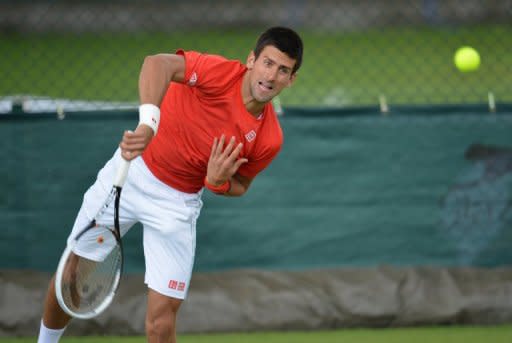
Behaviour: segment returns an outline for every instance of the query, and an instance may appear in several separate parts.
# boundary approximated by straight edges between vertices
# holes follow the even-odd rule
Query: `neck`
[[[242,100],[248,112],[252,114],[254,117],[258,118],[261,114],[266,104],[258,101],[254,97],[253,98],[250,87],[249,74],[250,73],[246,72],[243,78],[241,89]]]

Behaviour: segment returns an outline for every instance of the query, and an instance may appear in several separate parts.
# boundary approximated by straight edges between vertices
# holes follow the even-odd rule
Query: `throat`
[[[246,110],[253,116],[257,119],[261,118],[263,114],[265,104],[262,104],[253,99],[249,101],[244,101],[247,99],[244,99],[243,103],[244,103]]]

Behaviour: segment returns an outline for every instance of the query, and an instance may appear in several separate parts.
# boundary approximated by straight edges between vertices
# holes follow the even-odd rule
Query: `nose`
[[[267,69],[266,78],[267,81],[275,81],[277,77],[278,69],[279,68],[274,67],[273,68],[269,68]]]

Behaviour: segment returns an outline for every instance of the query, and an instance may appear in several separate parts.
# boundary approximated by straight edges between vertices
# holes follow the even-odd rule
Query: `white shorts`
[[[159,181],[147,168],[142,158],[139,157],[132,161],[121,195],[119,215],[121,234],[124,235],[138,221],[143,225],[143,241],[145,261],[145,283],[152,289],[164,295],[175,298],[184,299],[188,290],[192,272],[195,254],[196,236],[196,224],[202,205],[201,196],[202,192],[191,194],[178,191]],[[121,158],[119,148],[114,155],[100,171],[96,181],[87,191],[84,196],[83,202],[68,240],[70,242],[94,217],[103,204],[111,189],[117,167]],[[98,221],[99,225],[113,226],[113,206],[109,207]],[[109,245],[101,245],[95,244],[95,249],[102,247],[107,250]],[[101,255],[105,252],[90,252],[94,255]]]

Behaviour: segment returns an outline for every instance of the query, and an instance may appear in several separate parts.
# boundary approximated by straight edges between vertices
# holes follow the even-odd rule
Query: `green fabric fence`
[[[433,109],[409,108],[383,115],[373,111],[300,110],[288,109],[281,120],[286,142],[276,161],[256,179],[248,194],[241,198],[221,198],[205,192],[203,213],[198,223],[196,270],[202,271],[250,268],[297,270],[341,266],[360,267],[384,265],[409,266],[503,266],[512,264],[512,152],[512,117],[510,109],[496,113],[488,113],[476,107],[454,109]],[[0,268],[31,269],[49,271],[54,270],[86,188],[94,181],[97,172],[115,150],[123,130],[132,128],[136,123],[136,113],[71,113],[60,121],[53,115],[0,115],[0,134],[3,140],[0,169]],[[127,272],[141,272],[144,268],[140,226],[135,226],[125,238],[126,268]]]

